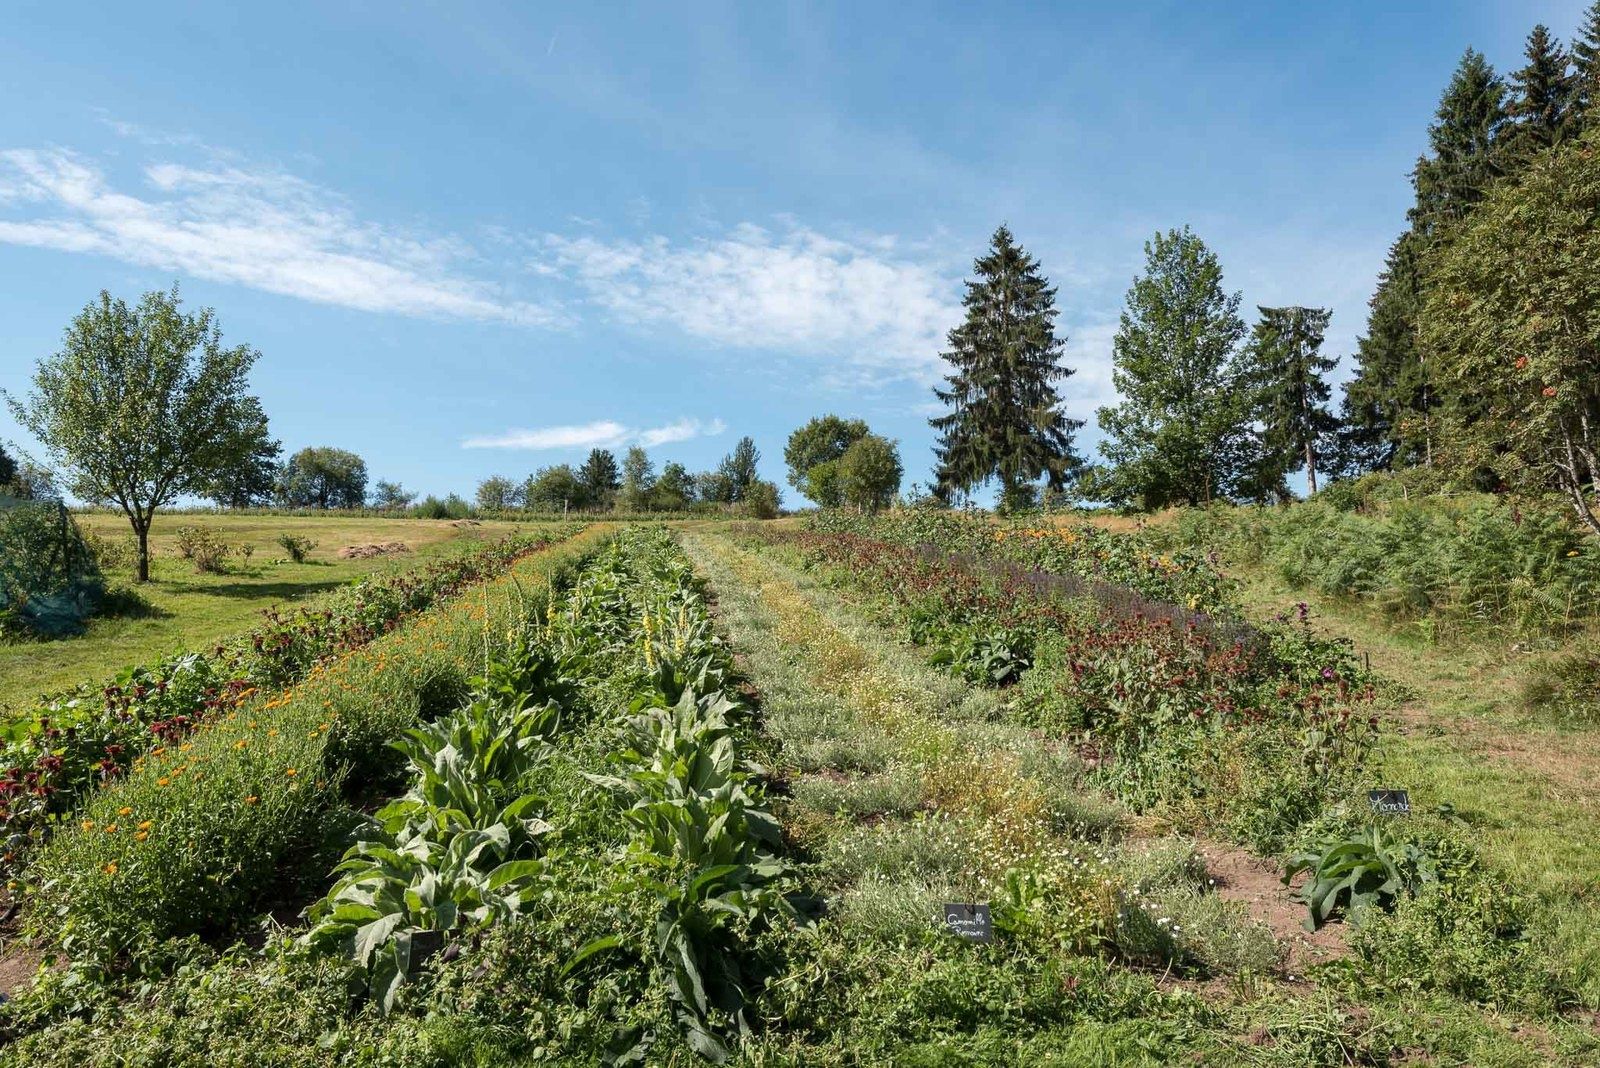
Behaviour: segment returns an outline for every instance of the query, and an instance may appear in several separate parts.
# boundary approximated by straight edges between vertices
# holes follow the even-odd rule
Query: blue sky
[[[1350,354],[1386,247],[1403,225],[1410,171],[1441,89],[1468,44],[1508,72],[1535,21],[1569,38],[1584,0],[1521,3],[713,4],[7,4],[0,66],[0,387],[17,393],[73,315],[103,287],[128,298],[178,281],[188,302],[216,307],[226,338],[262,350],[253,382],[285,447],[331,444],[361,452],[373,473],[425,492],[470,491],[479,479],[579,459],[593,445],[649,444],[653,457],[708,468],[745,432],[757,439],[766,475],[782,482],[782,444],[792,427],[823,411],[859,416],[901,443],[909,482],[929,480],[931,435],[926,424],[943,335],[958,315],[961,280],[998,222],[1007,222],[1057,285],[1073,377],[1064,393],[1092,451],[1095,407],[1111,401],[1110,340],[1144,240],[1156,229],[1190,224],[1214,248],[1245,303],[1332,306],[1331,352]],[[0,439],[36,446],[1,412]]]

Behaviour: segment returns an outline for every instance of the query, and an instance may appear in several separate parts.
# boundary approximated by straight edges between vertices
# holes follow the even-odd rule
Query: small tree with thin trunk
[[[266,419],[258,399],[247,392],[247,375],[260,353],[246,345],[224,348],[212,309],[183,314],[176,285],[170,293],[148,292],[134,308],[104,292],[68,325],[60,352],[39,361],[28,398],[5,397],[17,421],[44,444],[67,479],[67,488],[83,501],[116,504],[129,519],[138,543],[137,580],[144,583],[149,577],[148,535],[155,512],[181,495],[202,492],[226,472],[247,461],[264,436]]]

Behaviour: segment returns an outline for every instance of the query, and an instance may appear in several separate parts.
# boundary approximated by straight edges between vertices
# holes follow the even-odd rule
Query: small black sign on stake
[[[1369,802],[1374,812],[1382,814],[1409,814],[1411,810],[1407,789],[1376,789],[1369,791]]]
[[[993,942],[993,930],[989,904],[945,903],[943,907],[945,921],[951,932],[964,939],[980,942]]]

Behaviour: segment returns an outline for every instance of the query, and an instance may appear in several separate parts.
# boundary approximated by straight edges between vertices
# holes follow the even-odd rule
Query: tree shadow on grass
[[[173,616],[172,612],[149,602],[135,589],[125,586],[115,586],[106,591],[95,614],[98,618],[111,619],[167,619]]]
[[[344,585],[343,579],[317,582],[290,582],[262,583],[234,582],[215,584],[181,583],[169,582],[163,584],[165,588],[175,593],[248,599],[295,600]]]

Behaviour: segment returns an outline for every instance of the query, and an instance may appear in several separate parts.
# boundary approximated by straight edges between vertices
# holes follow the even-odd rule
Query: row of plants
[[[755,948],[776,927],[794,927],[796,889],[750,748],[753,736],[727,648],[715,636],[702,590],[668,535],[657,531],[625,531],[601,546],[598,535],[546,594],[499,597],[500,607],[447,623],[456,671],[476,660],[475,676],[445,708],[411,702],[399,712],[382,692],[362,694],[369,723],[331,754],[328,735],[282,717],[286,709],[318,715],[310,681],[270,721],[235,719],[195,737],[182,778],[163,768],[170,790],[199,772],[212,782],[211,758],[275,746],[269,764],[293,759],[295,772],[228,804],[213,795],[209,816],[243,834],[242,819],[322,791],[323,828],[354,824],[354,839],[306,914],[309,926],[270,936],[262,950],[209,951],[194,941],[165,941],[126,915],[114,935],[88,919],[84,893],[45,896],[66,914],[70,949],[117,937],[123,959],[77,982],[98,992],[90,1002],[52,973],[6,1009],[14,1063],[68,1063],[156,1055],[166,1063],[259,1063],[277,1060],[448,1063],[477,1059],[630,1063],[689,1055],[728,1060],[754,1025],[745,1009],[776,964]],[[299,823],[300,851],[278,847],[275,866],[211,841],[188,843],[207,866],[208,894],[232,893],[226,907],[207,903],[208,923],[166,924],[165,936],[187,929],[224,943],[272,900],[259,892],[278,873],[316,863],[319,828],[315,820]],[[77,877],[102,872],[105,901],[147,912],[155,878],[169,912],[197,888],[193,874],[151,868],[197,828],[153,815],[122,787],[117,800],[150,853],[74,857]],[[416,672],[443,634],[428,627],[423,641],[391,650],[372,680]],[[383,741],[399,737],[401,796],[361,817],[371,786],[386,782]],[[95,850],[121,838],[122,827],[71,833],[77,850]],[[323,710],[334,735],[348,729],[354,708]],[[56,880],[65,836],[40,861]],[[242,863],[252,867],[253,897],[232,873]]]
[[[1137,811],[1158,810],[1195,829],[1218,825],[1263,848],[1277,848],[1320,809],[1327,795],[1349,792],[1376,730],[1374,682],[1346,643],[1316,637],[1303,613],[1254,628],[1217,626],[1170,611],[1136,611],[1012,566],[988,567],[986,558],[937,553],[844,532],[755,530],[750,537],[791,548],[809,565],[877,596],[884,618],[930,650],[930,659],[973,681],[1014,687],[1009,713],[1020,722],[1069,740],[1095,771],[1098,782]]]
[[[367,643],[314,664],[303,679],[286,688],[256,691],[128,763],[128,770],[89,795],[75,816],[60,823],[19,886],[29,928],[92,974],[163,972],[188,938],[229,939],[260,910],[294,891],[305,859],[345,825],[349,806],[397,774],[387,745],[407,729],[457,708],[483,663],[485,628],[499,631],[544,599],[602,545],[606,535],[591,529],[543,552],[526,556],[501,572]]]
[[[1594,987],[1570,961],[1545,960],[1529,950],[1531,936],[1557,922],[1479,862],[1464,825],[1447,816],[1419,815],[1403,826],[1370,814],[1362,796],[1377,728],[1373,682],[1345,644],[1315,637],[1304,605],[1265,623],[1256,642],[1220,642],[1200,628],[1162,619],[1125,618],[1081,599],[1076,606],[1027,604],[1034,584],[1015,584],[1010,569],[975,573],[970,560],[944,559],[847,536],[767,531],[750,535],[765,544],[785,543],[797,561],[822,573],[829,582],[865,592],[876,614],[915,640],[919,618],[954,618],[976,629],[1011,633],[1033,627],[1032,658],[1005,695],[1008,716],[1073,743],[1091,771],[1090,778],[1137,810],[1156,812],[1186,827],[1218,829],[1269,855],[1286,855],[1286,882],[1302,869],[1311,875],[1303,890],[1311,928],[1339,915],[1356,920],[1358,956],[1340,979],[1352,990],[1373,979],[1546,1012],[1589,1001]],[[934,649],[931,661],[949,663],[947,650]],[[1431,952],[1445,965],[1436,968],[1424,958]]]
[[[1158,531],[1144,528],[1115,533],[1086,521],[1071,522],[1055,516],[1001,516],[934,508],[904,508],[869,514],[834,510],[821,511],[809,519],[811,528],[820,533],[852,534],[905,547],[927,547],[940,553],[1012,562],[1028,573],[1078,577],[1094,584],[1083,589],[1113,607],[1123,602],[1129,611],[1148,611],[1152,605],[1174,606],[1201,616],[1223,620],[1238,619],[1233,597],[1236,584],[1221,574],[1216,554],[1174,543]]]
[[[109,683],[90,683],[42,700],[34,716],[7,724],[0,746],[0,831],[5,837],[4,870],[13,875],[60,821],[69,817],[87,793],[118,779],[149,754],[162,755],[196,729],[239,710],[259,696],[306,678],[317,666],[361,648],[436,604],[571,536],[576,527],[561,526],[505,538],[404,571],[370,575],[299,606],[267,609],[256,628],[207,650],[178,654],[122,670]]]
[[[1410,626],[1428,639],[1473,632],[1531,637],[1561,634],[1594,622],[1600,602],[1600,548],[1580,531],[1565,510],[1546,504],[1477,495],[1394,500],[1365,511],[1347,510],[1338,500],[1318,498],[1286,508],[1217,506],[1183,513],[1173,536],[1178,543],[1220,550],[1240,566],[1268,569],[1287,585],[1366,606],[1395,623]]]

